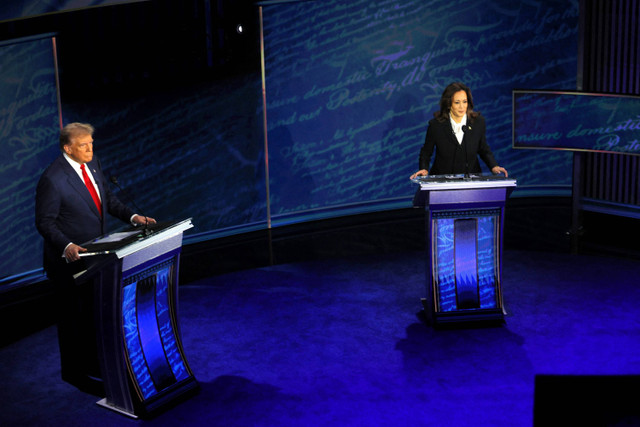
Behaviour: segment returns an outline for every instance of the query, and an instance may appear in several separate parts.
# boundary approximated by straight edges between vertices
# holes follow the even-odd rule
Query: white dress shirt
[[[63,153],[65,158],[76,172],[84,184],[84,179],[82,173],[81,164],[77,162],[70,157],[65,153]],[[101,201],[101,195],[98,187],[89,167],[88,168],[85,163],[85,170],[91,181]]]
[[[467,121],[467,115],[465,114],[462,118],[461,122],[457,123],[454,119],[450,117],[451,124],[453,129],[453,131],[457,139],[459,144],[461,144],[464,136],[464,131],[463,133],[462,127],[466,125]]]

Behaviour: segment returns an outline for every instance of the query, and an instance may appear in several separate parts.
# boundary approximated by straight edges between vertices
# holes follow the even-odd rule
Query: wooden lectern
[[[147,416],[190,394],[198,388],[197,382],[187,363],[182,346],[177,314],[179,257],[182,245],[183,231],[192,227],[191,219],[173,223],[156,224],[152,227],[107,235],[82,245],[89,250],[83,255],[87,269],[75,276],[77,284],[89,284],[95,288],[94,314],[98,344],[98,355],[106,396],[98,404],[132,417]]]
[[[451,176],[436,175],[416,178],[412,180],[421,186],[414,203],[425,207],[427,255],[427,297],[422,300],[427,320],[433,325],[457,322],[474,322],[482,320],[503,321],[505,313],[503,306],[501,277],[504,212],[506,200],[516,185],[516,180],[495,175]]]

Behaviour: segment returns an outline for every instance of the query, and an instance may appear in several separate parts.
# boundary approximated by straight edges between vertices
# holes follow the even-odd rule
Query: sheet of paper
[[[118,232],[111,234],[107,235],[92,242],[93,243],[106,243],[117,242],[130,236],[134,235],[138,233],[138,231],[130,231],[126,232]]]

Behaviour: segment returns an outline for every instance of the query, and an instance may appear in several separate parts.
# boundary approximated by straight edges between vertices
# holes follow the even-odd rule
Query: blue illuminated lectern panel
[[[427,250],[427,297],[422,300],[428,320],[433,324],[482,320],[502,321],[505,314],[502,303],[501,265],[502,241],[505,201],[517,183],[514,179],[495,175],[449,176],[423,176],[412,180],[420,186],[420,193],[414,202],[425,207]]]
[[[173,257],[149,267],[130,273],[123,278],[123,293],[122,310],[125,346],[136,392],[145,400],[152,398],[160,392],[183,380],[188,379],[191,375],[180,347],[175,316],[170,309],[175,304],[171,301],[175,275],[174,268],[175,262]]]
[[[494,309],[498,307],[497,279],[499,272],[498,245],[497,233],[500,222],[500,212],[495,210],[471,211],[435,212],[432,218],[432,244],[434,280],[436,311],[443,312],[470,309]]]
[[[141,231],[135,230],[131,233],[124,233],[119,239],[114,235],[106,235],[83,245],[91,256],[88,270],[80,276],[82,283],[91,282],[96,288],[95,305],[99,360],[105,392],[105,398],[96,403],[104,407],[134,418],[149,416],[198,390],[198,384],[187,364],[182,345],[178,320],[178,285],[180,256],[183,231],[192,227],[191,218],[183,221],[159,223]]]

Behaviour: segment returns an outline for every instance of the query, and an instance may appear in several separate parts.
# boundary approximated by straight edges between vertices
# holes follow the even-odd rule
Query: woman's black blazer
[[[485,119],[480,115],[473,119],[468,116],[462,144],[458,143],[449,119],[441,121],[433,118],[429,123],[424,144],[420,151],[419,168],[428,170],[430,175],[462,174],[467,173],[482,173],[478,159],[478,155],[490,170],[498,165],[486,140],[485,131]],[[435,158],[431,167],[430,163],[435,148]]]

